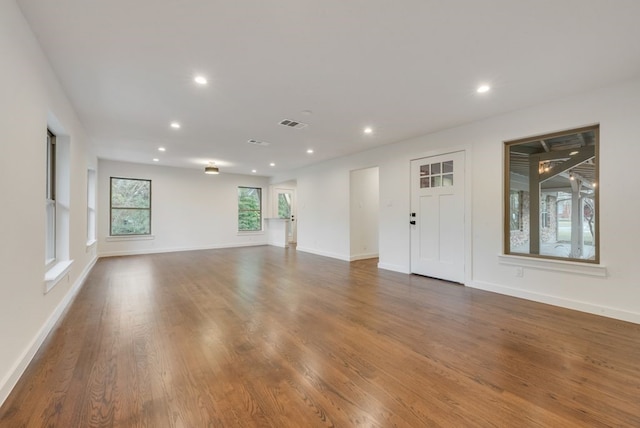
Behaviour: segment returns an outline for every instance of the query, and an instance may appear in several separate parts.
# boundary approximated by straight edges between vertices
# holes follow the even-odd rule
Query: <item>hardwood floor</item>
[[[274,247],[254,247],[100,259],[67,314],[51,334],[0,411],[0,427],[311,427],[316,426],[433,427],[499,427],[640,426],[640,326],[467,288],[431,279],[378,270],[375,260],[349,263]]]

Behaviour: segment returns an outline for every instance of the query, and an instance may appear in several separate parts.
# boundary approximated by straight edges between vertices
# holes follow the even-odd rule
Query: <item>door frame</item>
[[[291,208],[291,213],[294,218],[294,220],[289,219],[288,230],[291,230],[291,241],[288,237],[289,233],[287,233],[287,244],[293,244],[297,243],[297,223],[298,219],[297,208],[297,196],[296,189],[288,186],[272,185],[271,188],[271,198],[272,202],[271,207],[271,214],[273,217],[277,217],[278,205],[278,200],[277,195],[280,193],[279,190],[291,193],[292,197]]]
[[[447,149],[433,150],[417,154],[411,157],[407,163],[409,174],[409,191],[408,210],[406,218],[407,226],[409,226],[412,198],[413,178],[411,172],[411,163],[416,160],[458,152],[464,152],[465,160],[464,170],[465,174],[464,187],[464,281],[461,285],[466,285],[471,284],[473,280],[472,264],[472,227],[473,223],[472,206],[472,186],[471,167],[473,162],[471,145],[457,145]],[[407,227],[408,235],[409,275],[413,272],[411,256],[412,239],[410,229]],[[501,174],[500,170],[496,169],[497,174]],[[490,173],[490,168],[486,173]]]

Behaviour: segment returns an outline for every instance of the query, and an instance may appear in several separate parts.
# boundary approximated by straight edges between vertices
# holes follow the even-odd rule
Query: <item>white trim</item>
[[[255,231],[237,231],[237,236],[244,236],[259,235],[263,235],[265,234],[264,227],[263,229]]]
[[[528,300],[574,310],[629,322],[640,324],[640,312],[633,312],[586,302],[577,301],[561,297],[544,294],[480,281],[474,281],[466,285],[470,287]]]
[[[87,250],[96,245],[97,241],[98,240],[94,239],[86,242],[86,246]]]
[[[323,251],[304,247],[299,247],[299,246],[295,249],[298,251],[309,253],[326,257],[328,257],[340,260],[349,262],[350,261],[350,257],[349,256],[341,255],[337,253]]]
[[[149,240],[153,240],[155,239],[155,235],[114,235],[116,236],[111,235],[106,237],[105,236],[105,241],[109,242],[116,241],[130,241]]]
[[[607,271],[605,266],[598,264],[583,263],[571,261],[555,260],[509,255],[505,255],[499,254],[498,259],[500,264],[512,266],[523,267],[540,270],[544,270],[576,274],[599,277],[607,277]]]
[[[0,382],[0,406],[3,404],[48,335],[62,316],[67,307],[69,306],[83,285],[89,273],[97,261],[97,256],[87,265],[77,280],[52,313],[28,346],[5,377]]]
[[[379,253],[375,252],[377,253],[365,253],[361,254],[351,255],[349,259],[352,261],[362,260],[375,258],[379,257]]]
[[[410,274],[410,270],[408,266],[400,265],[385,263],[378,263],[377,268],[397,272],[406,274]]]
[[[155,248],[151,249],[129,250],[102,252],[97,256],[101,257],[127,256],[130,255],[139,255],[176,252],[191,251],[232,248],[242,247],[261,246],[268,245],[266,241],[262,242],[237,243],[214,245],[187,247],[182,247],[158,249]]]
[[[45,272],[44,281],[45,286],[44,293],[45,295],[54,287],[59,283],[61,279],[65,277],[69,272],[73,263],[73,260],[67,260],[63,261],[59,261]]]

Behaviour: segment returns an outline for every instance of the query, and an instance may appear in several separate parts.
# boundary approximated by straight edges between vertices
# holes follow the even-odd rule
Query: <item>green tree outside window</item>
[[[261,188],[243,187],[238,187],[238,231],[262,231],[261,201]]]

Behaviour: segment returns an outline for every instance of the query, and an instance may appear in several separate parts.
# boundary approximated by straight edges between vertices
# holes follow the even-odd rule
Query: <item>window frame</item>
[[[45,267],[51,267],[57,262],[57,216],[56,187],[57,183],[56,176],[56,136],[47,128],[46,170],[45,199]],[[48,217],[51,213],[52,218]]]
[[[238,186],[237,198],[237,206],[238,210],[237,221],[238,221],[237,228],[238,233],[250,233],[263,232],[264,228],[263,221],[263,206],[262,208],[263,201],[262,196],[263,190],[261,187],[247,186]],[[240,210],[240,189],[253,189],[258,191],[259,209],[255,210]],[[259,229],[240,229],[240,212],[258,212],[260,217],[259,225]]]
[[[90,168],[87,171],[87,246],[93,245],[97,240],[97,174],[97,170]]]
[[[601,214],[599,205],[600,193],[599,165],[600,161],[599,153],[600,139],[600,124],[595,124],[588,126],[570,129],[563,131],[514,140],[504,141],[504,175],[503,182],[504,186],[503,195],[503,254],[507,256],[518,256],[531,258],[590,264],[600,264],[600,232],[599,221]],[[564,257],[541,254],[518,252],[511,251],[511,232],[510,215],[511,179],[510,148],[514,146],[538,141],[551,139],[570,135],[584,133],[594,131],[594,154],[593,158],[595,163],[593,197],[594,210],[596,214],[594,225],[595,236],[593,241],[594,253],[594,259],[570,257]],[[537,229],[541,230],[542,218],[541,205],[536,214],[539,225]],[[529,228],[529,240],[531,240],[531,233]],[[543,194],[539,191],[538,199]]]
[[[109,237],[145,236],[151,236],[152,232],[152,179],[143,179],[111,176],[110,179],[109,206],[110,206],[109,213]],[[145,210],[149,211],[149,229],[148,233],[129,233],[113,234],[113,182],[114,179],[120,180],[141,181],[149,182],[149,199],[148,208],[130,207],[116,207],[115,209]]]

